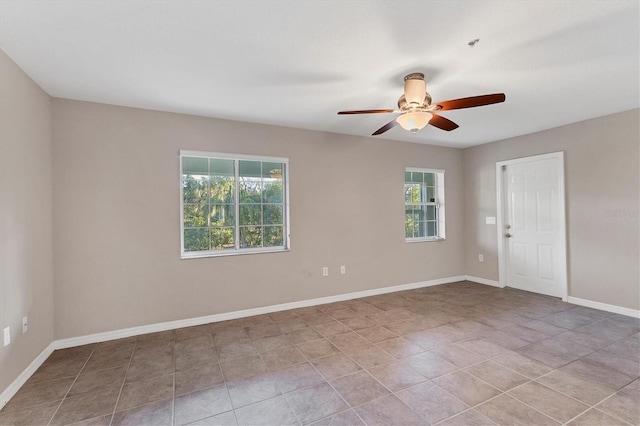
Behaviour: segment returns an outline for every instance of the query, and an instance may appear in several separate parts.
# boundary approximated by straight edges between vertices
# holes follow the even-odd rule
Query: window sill
[[[291,250],[289,248],[277,247],[272,247],[268,248],[255,249],[235,250],[231,250],[219,252],[207,251],[199,252],[181,253],[181,260],[197,259],[202,258],[223,257],[243,255],[259,254],[268,253],[273,253],[288,252]]]
[[[413,243],[430,242],[445,241],[446,239],[447,238],[437,237],[431,237],[427,238],[412,238],[410,239],[406,238],[405,241],[407,243]]]

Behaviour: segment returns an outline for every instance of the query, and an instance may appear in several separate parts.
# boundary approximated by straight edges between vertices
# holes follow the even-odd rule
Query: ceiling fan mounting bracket
[[[415,72],[417,73],[411,73],[407,75],[404,77],[404,81],[411,80],[424,80],[425,77],[423,73]]]

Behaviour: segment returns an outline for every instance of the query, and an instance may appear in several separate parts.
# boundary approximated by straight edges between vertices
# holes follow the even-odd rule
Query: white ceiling
[[[394,108],[401,93],[405,73],[425,72],[428,90],[435,101],[499,92],[506,92],[506,103],[441,113],[461,126],[450,133],[430,126],[413,135],[397,126],[383,135],[387,139],[460,147],[471,146],[640,107],[639,1],[628,1],[310,1],[220,1],[27,1],[0,0],[0,47],[51,96],[347,134],[368,135],[392,119],[395,115],[337,116],[338,110]],[[481,41],[473,48],[466,43],[477,37]]]

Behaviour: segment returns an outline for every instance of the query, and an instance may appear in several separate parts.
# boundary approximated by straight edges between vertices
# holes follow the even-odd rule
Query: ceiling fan
[[[414,133],[430,124],[443,130],[450,131],[460,127],[455,123],[435,112],[442,111],[475,107],[505,102],[505,94],[500,93],[476,96],[433,103],[430,94],[426,92],[426,85],[423,73],[411,73],[404,77],[404,94],[398,99],[398,109],[339,111],[338,115],[395,113],[402,114],[377,130],[371,135],[379,135],[398,125],[409,131]]]

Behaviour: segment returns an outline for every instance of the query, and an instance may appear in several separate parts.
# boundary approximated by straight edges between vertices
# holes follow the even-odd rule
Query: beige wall
[[[124,328],[440,278],[463,275],[462,151],[453,149],[213,119],[58,99],[54,99],[54,218],[56,339]],[[200,259],[180,260],[179,205],[179,149],[288,157],[290,161],[291,252]],[[406,244],[404,238],[403,178],[405,166],[446,169],[447,241]],[[330,267],[330,277],[322,278],[321,267]],[[341,276],[337,270],[344,263],[348,273]]]
[[[0,346],[0,393],[10,384],[53,339],[53,321],[52,202],[51,99],[0,49],[0,328],[11,327],[11,344],[6,347]],[[29,318],[29,332],[22,334],[22,318],[26,314]]]
[[[495,162],[551,152],[565,151],[565,180],[568,245],[569,296],[635,309],[640,309],[639,240],[639,220],[637,213],[639,206],[640,110],[632,110],[532,134],[470,148],[463,150],[465,205],[465,273],[469,275],[494,280],[498,280],[497,233],[495,225],[485,225],[485,216],[496,216]],[[617,217],[606,216],[607,210],[617,210],[626,212]],[[484,262],[480,263],[477,256],[484,253]]]

